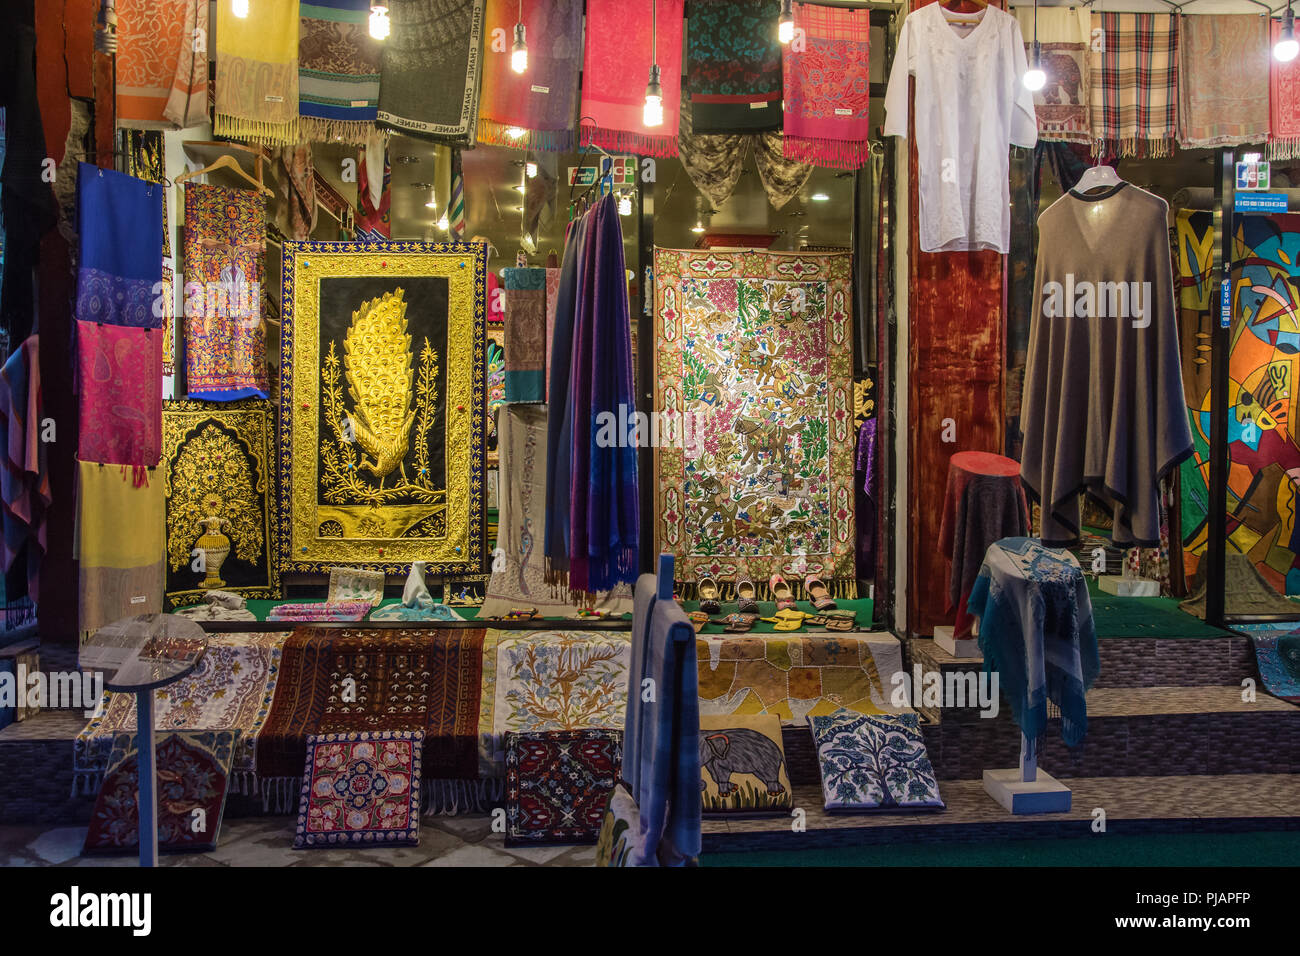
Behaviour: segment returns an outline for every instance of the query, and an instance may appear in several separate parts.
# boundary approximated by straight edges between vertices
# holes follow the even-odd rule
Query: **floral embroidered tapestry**
[[[419,841],[419,821],[422,732],[416,731],[359,732],[315,735],[307,737],[307,754],[293,848],[298,849],[352,844],[382,846],[417,845]]]
[[[813,717],[810,721],[822,777],[825,808],[828,812],[897,809],[943,808],[934,771],[918,726],[919,716],[915,713],[900,715],[863,715],[850,710],[841,710],[831,715]]]

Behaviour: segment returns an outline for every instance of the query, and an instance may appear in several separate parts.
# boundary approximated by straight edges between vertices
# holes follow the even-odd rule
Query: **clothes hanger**
[[[224,155],[208,166],[195,170],[187,170],[175,178],[177,184],[202,175],[221,169],[230,169],[265,195],[269,197],[274,197],[273,191],[259,180],[255,179],[243,170],[235,159],[229,155]]]
[[[1115,171],[1113,167],[1104,164],[1100,164],[1087,168],[1070,191],[1080,195],[1094,189],[1115,187],[1125,182]]]
[[[960,11],[955,10],[943,2],[940,2],[941,9],[947,14],[953,14],[953,16],[945,16],[945,20],[950,23],[959,23],[969,25],[969,17],[974,14],[960,14]],[[963,3],[969,3],[977,8],[977,12],[985,9],[988,5],[987,0],[948,0],[948,3],[955,5]]]

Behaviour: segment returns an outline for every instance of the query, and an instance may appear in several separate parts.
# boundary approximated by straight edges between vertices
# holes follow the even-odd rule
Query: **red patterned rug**
[[[622,732],[617,730],[594,729],[573,731],[506,733],[506,846],[596,844],[601,828],[607,803],[622,766]]]
[[[383,731],[314,735],[307,739],[307,755],[294,843],[296,849],[352,844],[393,846],[419,844],[419,818],[422,733],[409,731]]]

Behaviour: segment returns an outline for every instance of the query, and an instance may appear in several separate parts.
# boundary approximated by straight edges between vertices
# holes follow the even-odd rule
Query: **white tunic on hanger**
[[[975,14],[956,14],[934,3],[911,13],[903,23],[886,95],[884,135],[908,136],[908,74],[915,77],[915,120],[919,175],[919,235],[922,252],[991,249],[1008,252],[1010,227],[1009,184],[1009,145],[1032,147],[1037,143],[1037,127],[1032,93],[1024,87],[1022,78],[1028,68],[1020,29],[1015,17],[991,6]]]

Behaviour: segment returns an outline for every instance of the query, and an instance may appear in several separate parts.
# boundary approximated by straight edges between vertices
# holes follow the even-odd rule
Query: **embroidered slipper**
[[[699,633],[705,625],[709,623],[709,615],[702,611],[692,611],[687,613],[687,617],[691,621],[696,633]]]
[[[698,584],[698,590],[700,598],[700,610],[709,615],[715,615],[721,612],[721,604],[719,598],[719,591],[717,583],[711,578],[706,577],[701,579]]]
[[[750,613],[731,613],[722,618],[712,619],[711,623],[723,625],[728,633],[742,633],[750,631],[758,619],[758,615]]]
[[[759,611],[756,588],[753,582],[747,578],[743,578],[737,581],[736,587],[738,604],[738,611],[743,614],[752,614],[757,615]]]
[[[856,624],[852,619],[833,617],[826,620],[825,626],[827,631],[844,632],[856,630]]]
[[[778,610],[795,608],[795,602],[793,593],[787,582],[778,572],[771,576],[769,583]]]
[[[815,575],[808,575],[805,579],[804,584],[810,600],[818,611],[836,609],[837,605],[831,597],[824,583]]]

